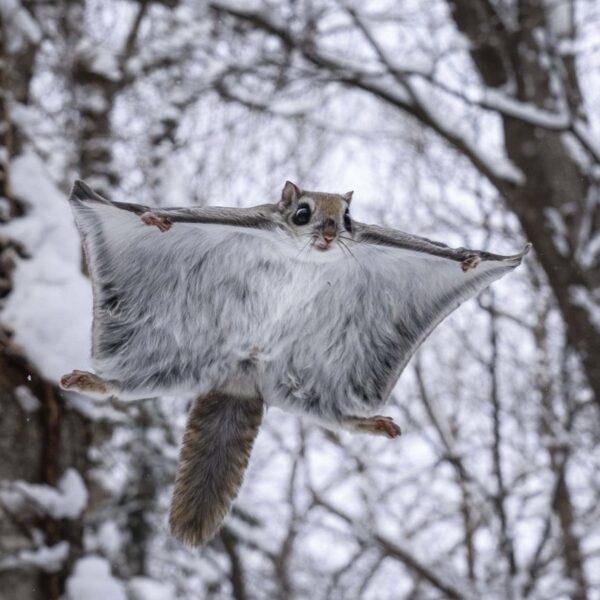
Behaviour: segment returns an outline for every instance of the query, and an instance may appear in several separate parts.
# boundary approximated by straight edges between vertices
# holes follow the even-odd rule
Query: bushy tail
[[[217,531],[238,492],[263,415],[263,401],[259,398],[241,398],[218,392],[214,392],[196,400],[189,415],[180,456],[179,466],[170,513],[170,524],[173,535],[186,544],[197,546],[207,542]]]

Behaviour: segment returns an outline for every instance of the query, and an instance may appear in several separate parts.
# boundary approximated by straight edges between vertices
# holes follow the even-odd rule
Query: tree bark
[[[18,480],[55,486],[64,470],[71,466],[84,475],[87,471],[88,423],[80,414],[66,406],[56,386],[43,380],[35,369],[12,343],[10,330],[4,328],[0,333],[0,467],[0,482],[9,483]],[[35,568],[0,570],[0,600],[58,600],[63,591],[64,582],[72,563],[80,555],[82,548],[82,520],[58,520],[23,509],[16,511],[0,501],[0,560],[14,558],[23,550],[36,550],[39,541],[34,537],[34,529],[44,533],[44,545],[51,546],[62,541],[68,542],[70,549],[67,561],[59,571],[51,573]],[[3,216],[5,220],[22,216],[25,210],[18,198],[13,195],[10,186],[10,161],[20,153],[26,142],[20,130],[11,120],[9,110],[11,101],[28,104],[34,64],[38,45],[26,44],[9,54],[4,43],[5,28],[11,26],[0,17],[0,195],[9,207]],[[15,240],[1,239],[0,244],[0,298],[9,295],[13,287],[12,273],[17,255],[26,260],[26,251]],[[29,411],[20,399],[24,393],[33,395],[39,401],[39,408]]]
[[[582,220],[589,217],[592,231],[600,226],[600,212],[597,207],[590,209],[588,201],[590,194],[599,195],[597,187],[571,154],[565,142],[566,133],[547,130],[507,116],[502,116],[503,128],[507,155],[526,177],[523,184],[506,188],[503,195],[508,206],[518,218],[526,236],[532,243],[552,289],[566,325],[568,340],[579,356],[597,403],[600,408],[600,333],[586,310],[574,301],[573,290],[578,287],[591,291],[600,283],[599,266],[584,270],[576,259]],[[542,65],[539,45],[534,36],[535,30],[544,26],[546,20],[543,5],[535,0],[520,0],[518,13],[519,27],[513,32],[508,31],[488,0],[451,0],[449,4],[457,27],[471,42],[471,57],[485,86],[496,89],[510,81],[515,85],[517,99],[545,109],[555,108],[558,102],[550,86],[550,74]],[[577,115],[583,111],[578,81],[571,62],[565,66],[568,76],[564,82],[571,112]],[[548,210],[558,211],[566,226],[568,247],[562,248],[557,245]]]

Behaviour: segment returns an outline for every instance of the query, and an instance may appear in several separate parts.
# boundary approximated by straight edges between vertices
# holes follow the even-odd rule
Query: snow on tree
[[[598,430],[600,399],[600,148],[598,144],[598,5],[582,0],[547,1],[445,0],[409,2],[259,1],[40,2],[0,0],[0,332],[0,597],[13,600],[108,597],[141,600],[185,598],[593,598],[600,593],[598,477]],[[126,406],[58,392],[57,377],[88,357],[91,292],[65,196],[75,176],[87,178],[109,197],[153,204],[251,204],[276,200],[284,180],[293,178],[308,189],[355,190],[354,216],[462,245],[509,251],[525,240],[533,242],[536,260],[452,317],[424,346],[396,388],[391,414],[406,426],[397,443],[332,433],[274,410],[267,413],[240,496],[218,538],[198,552],[182,547],[167,534],[166,514],[189,398],[157,398]]]

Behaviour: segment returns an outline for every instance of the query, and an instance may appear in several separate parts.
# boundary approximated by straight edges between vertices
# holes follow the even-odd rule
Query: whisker
[[[307,247],[310,244],[311,240],[310,238],[303,246],[298,253],[295,258],[299,258],[299,257],[302,253]]]
[[[339,239],[338,240],[340,247],[344,248],[348,254],[354,258],[356,261],[356,258],[352,252],[350,250],[348,246],[343,240]]]
[[[341,237],[338,236],[338,241],[340,245],[340,247],[347,249],[346,250],[350,255],[365,272],[366,272],[366,270],[363,264],[361,263],[350,249],[347,244],[343,241]]]
[[[339,247],[343,254],[346,253],[348,253],[348,249],[346,245],[342,242],[339,240],[338,239],[339,245]]]
[[[360,263],[351,251],[347,245],[343,241],[339,240],[340,247],[345,250],[346,253],[354,260],[359,264],[361,264]]]

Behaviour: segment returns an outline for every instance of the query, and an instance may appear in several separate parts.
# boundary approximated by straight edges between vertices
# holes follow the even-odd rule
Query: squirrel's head
[[[353,193],[352,191],[342,195],[317,192],[304,191],[290,181],[286,181],[278,206],[287,225],[296,235],[306,237],[317,250],[326,251],[341,238],[352,236],[352,222],[349,212],[349,208]]]

